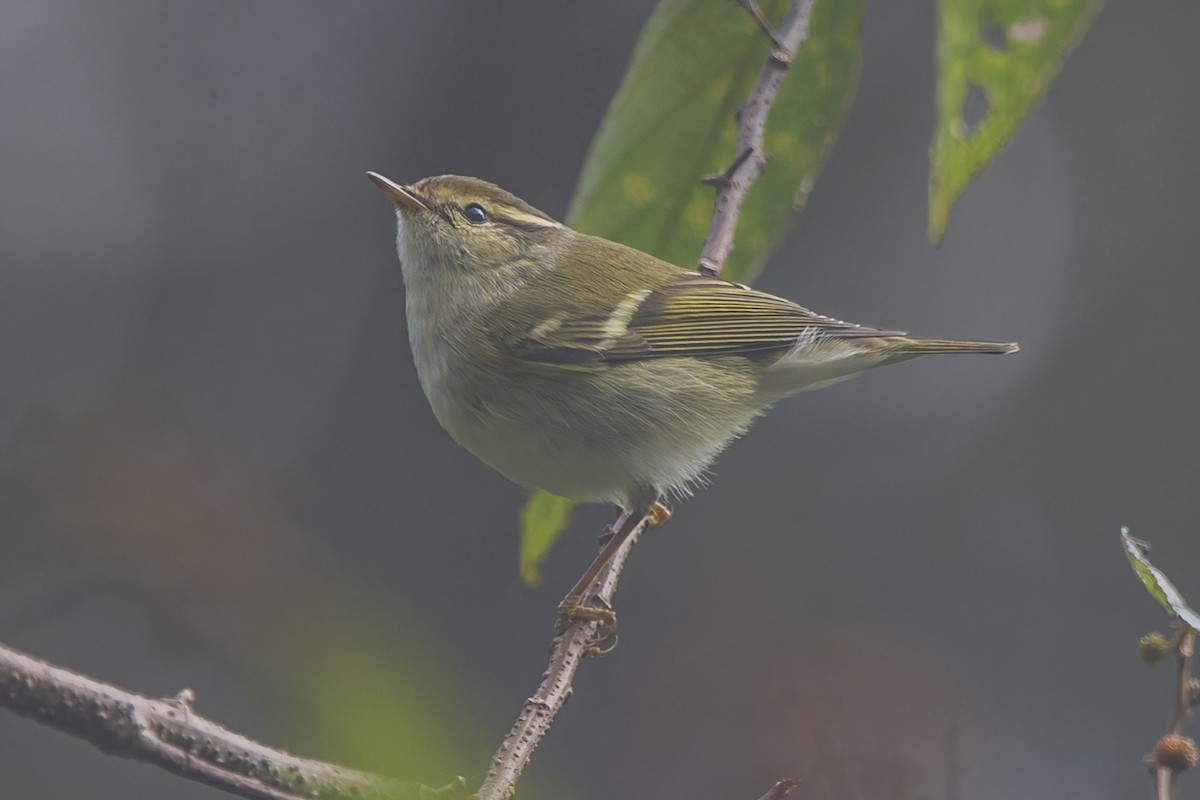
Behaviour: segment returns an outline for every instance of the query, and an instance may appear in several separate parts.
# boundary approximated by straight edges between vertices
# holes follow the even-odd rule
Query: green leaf
[[[520,516],[520,526],[521,530],[519,555],[520,575],[528,587],[536,587],[541,581],[541,567],[551,548],[569,524],[573,507],[572,501],[535,489],[530,494]]]
[[[1127,527],[1121,529],[1121,536],[1123,545],[1134,572],[1144,585],[1149,594],[1163,606],[1170,614],[1178,616],[1184,623],[1196,630],[1200,631],[1200,615],[1188,605],[1182,595],[1170,580],[1146,558],[1145,552],[1148,548],[1148,544],[1131,536]]]
[[[770,50],[770,42],[747,11],[732,0],[662,0],[643,29],[628,70],[587,156],[567,218],[572,227],[633,246],[684,267],[694,267],[710,226],[714,197],[712,188],[702,183],[703,176],[723,171],[736,156],[736,110],[746,98]],[[746,283],[757,273],[807,197],[827,157],[854,92],[858,71],[864,0],[818,0],[810,20],[809,36],[797,54],[770,114],[764,139],[769,163],[747,197],[738,224],[734,249],[723,275]],[[537,584],[540,564],[569,521],[571,502],[533,491],[521,515],[521,571],[526,584]],[[766,0],[760,4],[765,13],[778,21],[787,5],[786,0]]]
[[[939,125],[931,155],[929,238],[938,243],[944,236],[951,208],[967,186],[1002,149],[1063,65],[1064,60],[1084,34],[1103,0],[943,0],[939,3],[937,100]]]
[[[633,246],[685,267],[694,268],[710,226],[714,194],[701,178],[724,170],[736,156],[736,109],[744,102],[770,50],[770,42],[747,11],[733,0],[662,0],[643,29],[628,70],[588,154],[567,219],[573,227]],[[723,273],[732,280],[747,281],[758,271],[808,194],[829,152],[854,91],[858,70],[864,0],[818,0],[812,13],[808,39],[801,45],[769,117],[764,141],[769,163],[749,194],[740,217],[734,251]],[[787,5],[786,0],[768,0],[759,4],[770,18],[778,21]]]

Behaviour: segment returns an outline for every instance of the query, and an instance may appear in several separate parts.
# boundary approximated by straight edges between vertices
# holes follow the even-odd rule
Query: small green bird
[[[639,521],[668,493],[687,493],[718,454],[775,401],[800,390],[827,385],[873,367],[935,353],[1011,353],[1017,344],[911,338],[900,332],[863,327],[813,313],[789,300],[675,266],[641,251],[571,229],[492,183],[468,177],[438,176],[405,187],[375,173],[367,173],[394,203],[398,224],[397,248],[405,283],[409,336],[419,379],[439,422],[461,445],[514,482],[575,500],[614,502]]]

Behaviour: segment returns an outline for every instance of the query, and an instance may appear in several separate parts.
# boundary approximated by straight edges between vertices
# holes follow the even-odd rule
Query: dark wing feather
[[[737,284],[693,273],[681,273],[678,278],[653,291],[628,295],[622,303],[601,317],[551,319],[524,335],[517,344],[517,353],[525,359],[550,363],[585,364],[601,361],[614,362],[681,356],[762,356],[789,351],[802,336],[815,336],[839,339],[903,335],[847,323],[811,312],[787,300]]]

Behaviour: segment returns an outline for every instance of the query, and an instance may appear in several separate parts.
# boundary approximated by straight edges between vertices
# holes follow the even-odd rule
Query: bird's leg
[[[649,527],[658,527],[671,519],[673,512],[667,505],[660,501],[655,501],[646,514]],[[626,513],[621,507],[617,506],[617,517],[611,525],[607,526],[598,539],[598,546],[603,549],[616,534]]]
[[[574,621],[597,622],[609,632],[604,638],[612,635],[616,627],[616,615],[611,609],[583,605],[584,597],[600,574],[612,561],[618,551],[651,512],[623,512],[604,535],[607,540],[592,563],[561,602],[558,608],[557,630],[561,631]]]
[[[617,515],[613,522],[608,526],[604,530],[598,538],[598,548],[603,549],[611,540],[616,534],[627,512],[620,506],[615,506]]]

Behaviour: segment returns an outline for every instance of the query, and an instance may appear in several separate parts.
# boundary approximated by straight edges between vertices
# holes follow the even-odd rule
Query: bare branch
[[[575,620],[552,639],[548,666],[537,689],[524,703],[520,714],[495,755],[484,782],[475,795],[476,800],[505,800],[513,794],[518,780],[534,751],[551,727],[556,716],[572,693],[574,677],[583,658],[590,654],[599,626],[598,622]],[[646,516],[596,580],[594,595],[603,605],[610,606],[626,560],[649,520]]]
[[[775,46],[760,72],[751,94],[738,113],[739,132],[735,160],[725,171],[705,180],[716,187],[716,200],[712,226],[699,259],[698,271],[711,275],[719,275],[732,250],[736,227],[741,208],[751,186],[765,169],[767,158],[763,143],[767,117],[777,97],[779,89],[796,53],[807,37],[809,20],[814,0],[792,0],[779,32],[771,34]],[[752,3],[747,8],[758,9]]]
[[[776,782],[759,800],[780,800],[791,792],[794,787],[798,785],[797,781],[789,779],[785,779]]]
[[[441,791],[296,756],[266,746],[231,731],[193,712],[190,689],[170,699],[157,699],[139,695],[50,664],[0,644],[0,706],[89,742],[106,753],[149,763],[186,778],[253,800],[370,799],[428,800],[438,796],[466,796],[462,779]]]
[[[1178,664],[1176,694],[1176,703],[1170,733],[1181,734],[1184,726],[1193,714],[1196,699],[1192,687],[1192,669],[1195,645],[1196,632],[1180,621],[1181,629],[1176,649]]]
[[[1154,772],[1156,795],[1156,800],[1175,800],[1176,796],[1175,789],[1175,772],[1167,767],[1157,767]]]
[[[780,42],[777,34],[770,22],[763,13],[755,0],[738,0],[740,5],[749,12],[765,35],[769,38],[775,48],[780,48]]]

